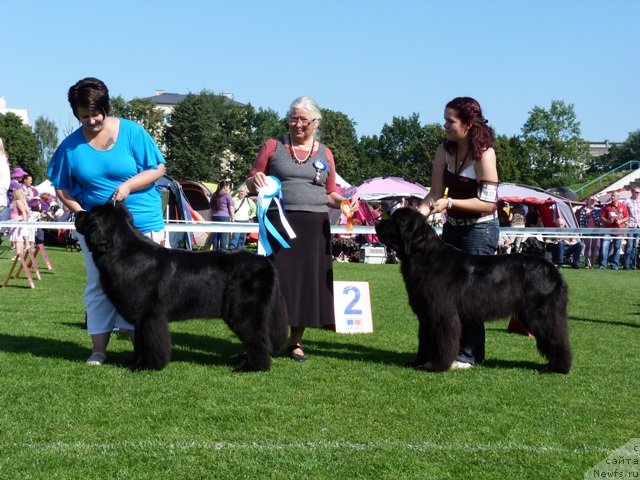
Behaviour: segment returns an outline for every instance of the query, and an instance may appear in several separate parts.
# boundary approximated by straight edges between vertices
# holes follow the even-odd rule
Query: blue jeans
[[[553,262],[559,266],[563,265],[566,257],[570,255],[572,258],[572,265],[575,267],[579,266],[580,259],[583,251],[584,245],[581,241],[575,244],[567,244],[564,240],[559,240],[556,246],[553,257]]]
[[[623,265],[625,269],[635,269],[636,267],[637,248],[640,237],[640,233],[635,233],[628,236],[632,237],[627,239],[627,243],[624,254]]]
[[[212,232],[211,237],[213,250],[227,250],[228,246],[229,232]],[[229,216],[212,216],[212,221],[227,222],[231,220]]]
[[[481,255],[495,255],[499,239],[499,223],[496,219],[491,221],[478,223],[467,226],[453,226],[446,222],[443,228],[442,237],[444,241],[469,253]],[[474,364],[480,364],[485,358],[485,331],[484,324],[477,325],[463,325],[460,343],[460,350],[457,361]]]
[[[231,241],[230,239],[229,249],[231,250],[242,249],[244,246],[246,239],[247,234],[245,233],[237,232],[233,232],[231,235]]]
[[[613,257],[611,263],[613,269],[618,269],[619,267],[620,257],[621,239],[616,237],[605,236],[601,241],[601,247],[600,254],[599,265],[601,269],[606,269],[608,264],[609,254],[609,248],[611,243],[613,243]]]

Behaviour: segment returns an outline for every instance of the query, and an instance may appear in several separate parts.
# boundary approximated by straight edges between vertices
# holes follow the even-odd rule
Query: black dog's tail
[[[277,303],[271,307],[264,309],[271,315],[265,320],[269,327],[269,333],[272,350],[272,354],[278,353],[283,350],[287,342],[288,334],[288,314],[285,300],[281,292],[279,279],[276,273],[272,287],[271,301]]]

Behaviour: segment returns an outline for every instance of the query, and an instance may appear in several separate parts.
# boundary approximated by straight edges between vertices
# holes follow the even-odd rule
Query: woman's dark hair
[[[456,111],[458,118],[465,124],[470,125],[469,138],[470,155],[473,160],[479,160],[487,149],[493,146],[494,137],[494,133],[492,128],[488,126],[487,121],[483,116],[480,104],[474,99],[470,97],[457,97],[447,103],[446,108],[450,108]],[[454,153],[457,148],[457,143],[452,141],[445,141],[445,150],[450,153]]]
[[[214,211],[218,211],[220,208],[220,200],[223,195],[223,189],[231,186],[231,182],[228,180],[221,180],[218,184],[216,190],[212,196],[212,202]]]
[[[110,112],[110,102],[108,89],[102,81],[96,78],[88,77],[79,81],[71,87],[68,92],[68,100],[74,115],[78,118],[77,111],[78,107],[83,107],[93,111],[102,113],[107,117]]]

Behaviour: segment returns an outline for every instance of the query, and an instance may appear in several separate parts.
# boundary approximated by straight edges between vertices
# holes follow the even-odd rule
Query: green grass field
[[[580,270],[562,270],[570,286],[570,323],[575,365],[570,375],[538,375],[535,370],[544,364],[530,338],[506,333],[506,319],[487,326],[487,362],[472,370],[435,374],[415,371],[404,366],[415,354],[417,322],[409,307],[397,265],[334,264],[336,280],[369,281],[374,321],[373,335],[343,335],[312,329],[304,336],[309,360],[301,364],[282,357],[275,358],[271,373],[233,374],[233,357],[242,347],[222,321],[195,320],[172,324],[173,362],[162,372],[131,373],[120,366],[132,351],[130,341],[115,335],[109,348],[109,363],[97,368],[84,365],[91,344],[83,326],[83,263],[81,253],[48,248],[56,273],[45,271],[35,290],[28,289],[26,279],[13,280],[0,293],[0,479],[11,479],[429,479],[578,479],[615,449],[640,435],[639,382],[640,272]],[[0,255],[0,273],[3,278],[9,268],[8,251]]]

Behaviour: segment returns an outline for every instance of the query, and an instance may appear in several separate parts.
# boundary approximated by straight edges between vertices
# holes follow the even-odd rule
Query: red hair
[[[474,99],[470,97],[457,97],[447,103],[446,107],[455,110],[460,121],[470,126],[469,135],[469,145],[471,158],[475,160],[479,160],[487,149],[493,146],[494,137],[494,133],[492,128],[488,126],[487,121],[483,116],[480,104]],[[457,148],[456,142],[448,141],[445,144],[445,148],[449,153],[453,153]]]

